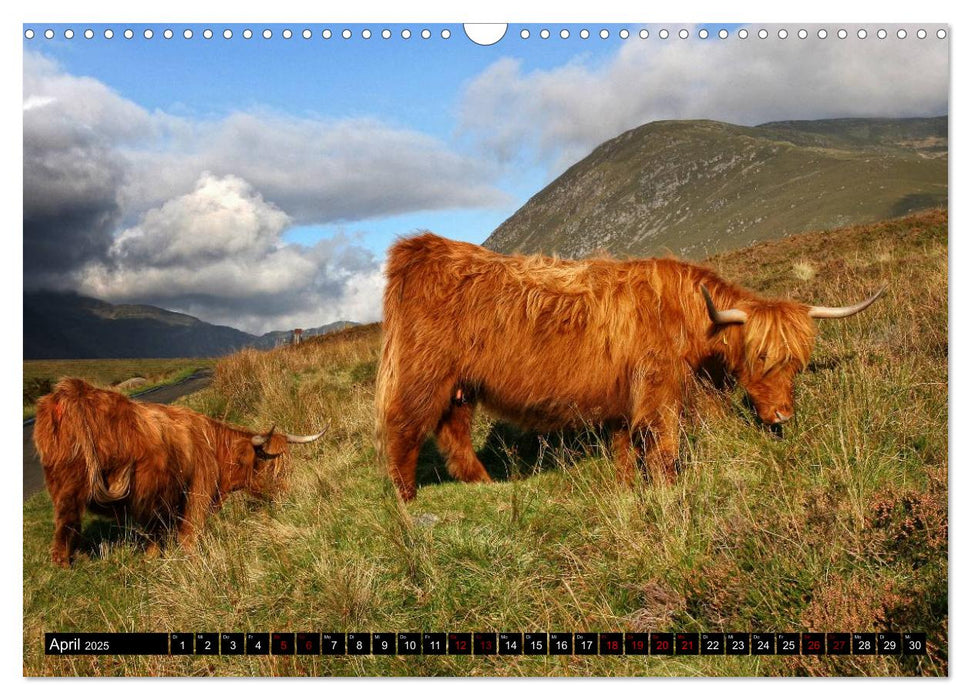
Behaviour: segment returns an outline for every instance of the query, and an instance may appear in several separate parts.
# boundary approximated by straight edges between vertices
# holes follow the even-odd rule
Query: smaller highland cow
[[[99,389],[80,379],[65,379],[38,401],[33,440],[43,465],[46,484],[54,504],[55,520],[52,561],[67,567],[80,535],[83,511],[132,520],[153,535],[150,551],[158,549],[161,536],[177,526],[180,545],[190,548],[208,513],[217,509],[228,494],[241,489],[259,498],[268,498],[280,487],[286,468],[288,443],[308,443],[323,435],[293,436],[270,430],[262,434],[230,426],[186,408],[135,402],[116,392]]]

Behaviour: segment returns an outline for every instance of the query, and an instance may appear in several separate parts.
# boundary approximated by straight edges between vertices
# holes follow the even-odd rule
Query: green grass
[[[179,358],[175,359],[107,359],[73,360],[23,360],[23,416],[25,420],[35,415],[37,399],[50,391],[61,377],[81,377],[97,385],[109,387],[134,377],[142,377],[148,381],[144,384],[131,389],[126,393],[140,392],[163,385],[172,384],[184,379],[200,369],[215,367],[215,358]]]
[[[731,278],[759,290],[826,305],[853,301],[887,281],[887,298],[853,320],[823,322],[812,366],[797,380],[797,419],[781,441],[757,426],[737,391],[726,396],[699,387],[684,425],[681,475],[670,488],[641,483],[629,490],[616,484],[607,446],[594,430],[578,436],[522,434],[477,417],[475,441],[497,484],[472,486],[452,482],[431,445],[422,452],[418,498],[406,506],[400,504],[372,449],[374,376],[379,329],[367,326],[274,352],[245,351],[218,362],[212,387],[185,400],[195,408],[256,428],[271,424],[306,433],[330,420],[332,430],[320,443],[296,449],[290,491],[268,507],[256,507],[236,496],[211,520],[197,555],[171,550],[157,560],[144,558],[134,537],[102,521],[89,521],[82,553],[70,570],[57,569],[48,561],[53,512],[46,493],[24,504],[24,672],[29,675],[509,675],[514,676],[947,675],[947,219],[941,212],[870,226],[796,237],[720,256],[710,262]],[[926,631],[930,653],[925,657],[342,657],[290,658],[268,657],[44,657],[44,630],[229,631]]]

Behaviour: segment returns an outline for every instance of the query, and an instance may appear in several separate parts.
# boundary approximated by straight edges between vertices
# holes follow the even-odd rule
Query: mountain
[[[260,349],[270,349],[291,342],[293,332],[290,329],[286,331],[272,331],[260,336],[247,345]],[[312,328],[303,329],[302,339],[306,340],[312,337],[338,331],[350,327],[360,325],[356,323],[348,321],[339,321]]]
[[[577,258],[602,250],[619,256],[673,253],[693,259],[798,232],[872,222],[947,204],[948,117],[907,119],[845,119],[775,122],[749,128],[713,121],[661,121],[642,125],[602,144],[533,197],[492,233],[483,245],[499,252],[539,252]]]
[[[147,305],[114,304],[72,293],[46,292],[24,293],[23,304],[24,318],[23,359],[57,359],[202,357],[221,356],[249,346],[266,350],[288,341],[291,331],[276,331],[257,336],[230,327],[210,324],[192,316]],[[304,338],[353,325],[346,321],[304,330]]]

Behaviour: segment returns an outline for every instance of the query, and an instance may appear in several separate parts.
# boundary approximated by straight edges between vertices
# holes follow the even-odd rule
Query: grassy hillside
[[[617,255],[649,255],[670,252],[695,259],[795,233],[877,221],[947,204],[947,117],[927,119],[849,119],[772,123],[752,128],[711,121],[666,121],[644,124],[602,144],[531,199],[493,232],[484,245],[495,250],[554,253],[567,257],[581,257],[602,249]]]
[[[941,675],[947,674],[947,341],[947,218],[941,211],[899,220],[765,243],[710,260],[725,275],[762,292],[824,304],[855,301],[888,282],[887,296],[860,317],[823,322],[812,365],[797,382],[797,418],[780,441],[755,424],[738,391],[726,396],[699,388],[683,427],[682,472],[672,487],[640,483],[632,491],[616,485],[607,447],[594,432],[577,436],[527,436],[479,417],[475,439],[497,484],[473,486],[452,482],[430,444],[422,455],[418,499],[401,507],[372,447],[374,382],[380,329],[368,325],[272,352],[245,351],[219,361],[213,386],[189,400],[195,408],[258,428],[272,424],[306,433],[329,420],[333,427],[326,440],[297,450],[289,493],[267,509],[236,496],[213,518],[197,555],[173,551],[150,561],[115,526],[97,521],[86,526],[83,552],[71,570],[56,569],[48,561],[53,512],[46,493],[24,504],[24,673],[31,675],[114,674],[555,675]],[[44,630],[233,631],[884,631],[926,631],[930,653],[927,657],[293,657],[51,658],[41,651]]]

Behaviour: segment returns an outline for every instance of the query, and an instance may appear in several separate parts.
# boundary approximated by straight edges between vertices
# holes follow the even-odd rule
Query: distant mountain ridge
[[[100,300],[71,293],[45,292],[24,293],[24,322],[23,359],[65,359],[207,357],[224,355],[247,347],[269,349],[289,340],[292,331],[274,331],[258,336],[227,326],[210,324],[192,316],[148,305],[122,304],[116,305]],[[305,338],[357,324],[342,321],[303,330]]]
[[[772,122],[751,128],[712,121],[660,121],[642,125],[605,142],[538,193],[493,232],[483,245],[499,252],[540,252],[576,258],[603,251],[622,256],[640,256],[670,253],[698,259],[711,254],[794,233],[872,222],[947,204],[948,117],[906,119],[842,119]]]

